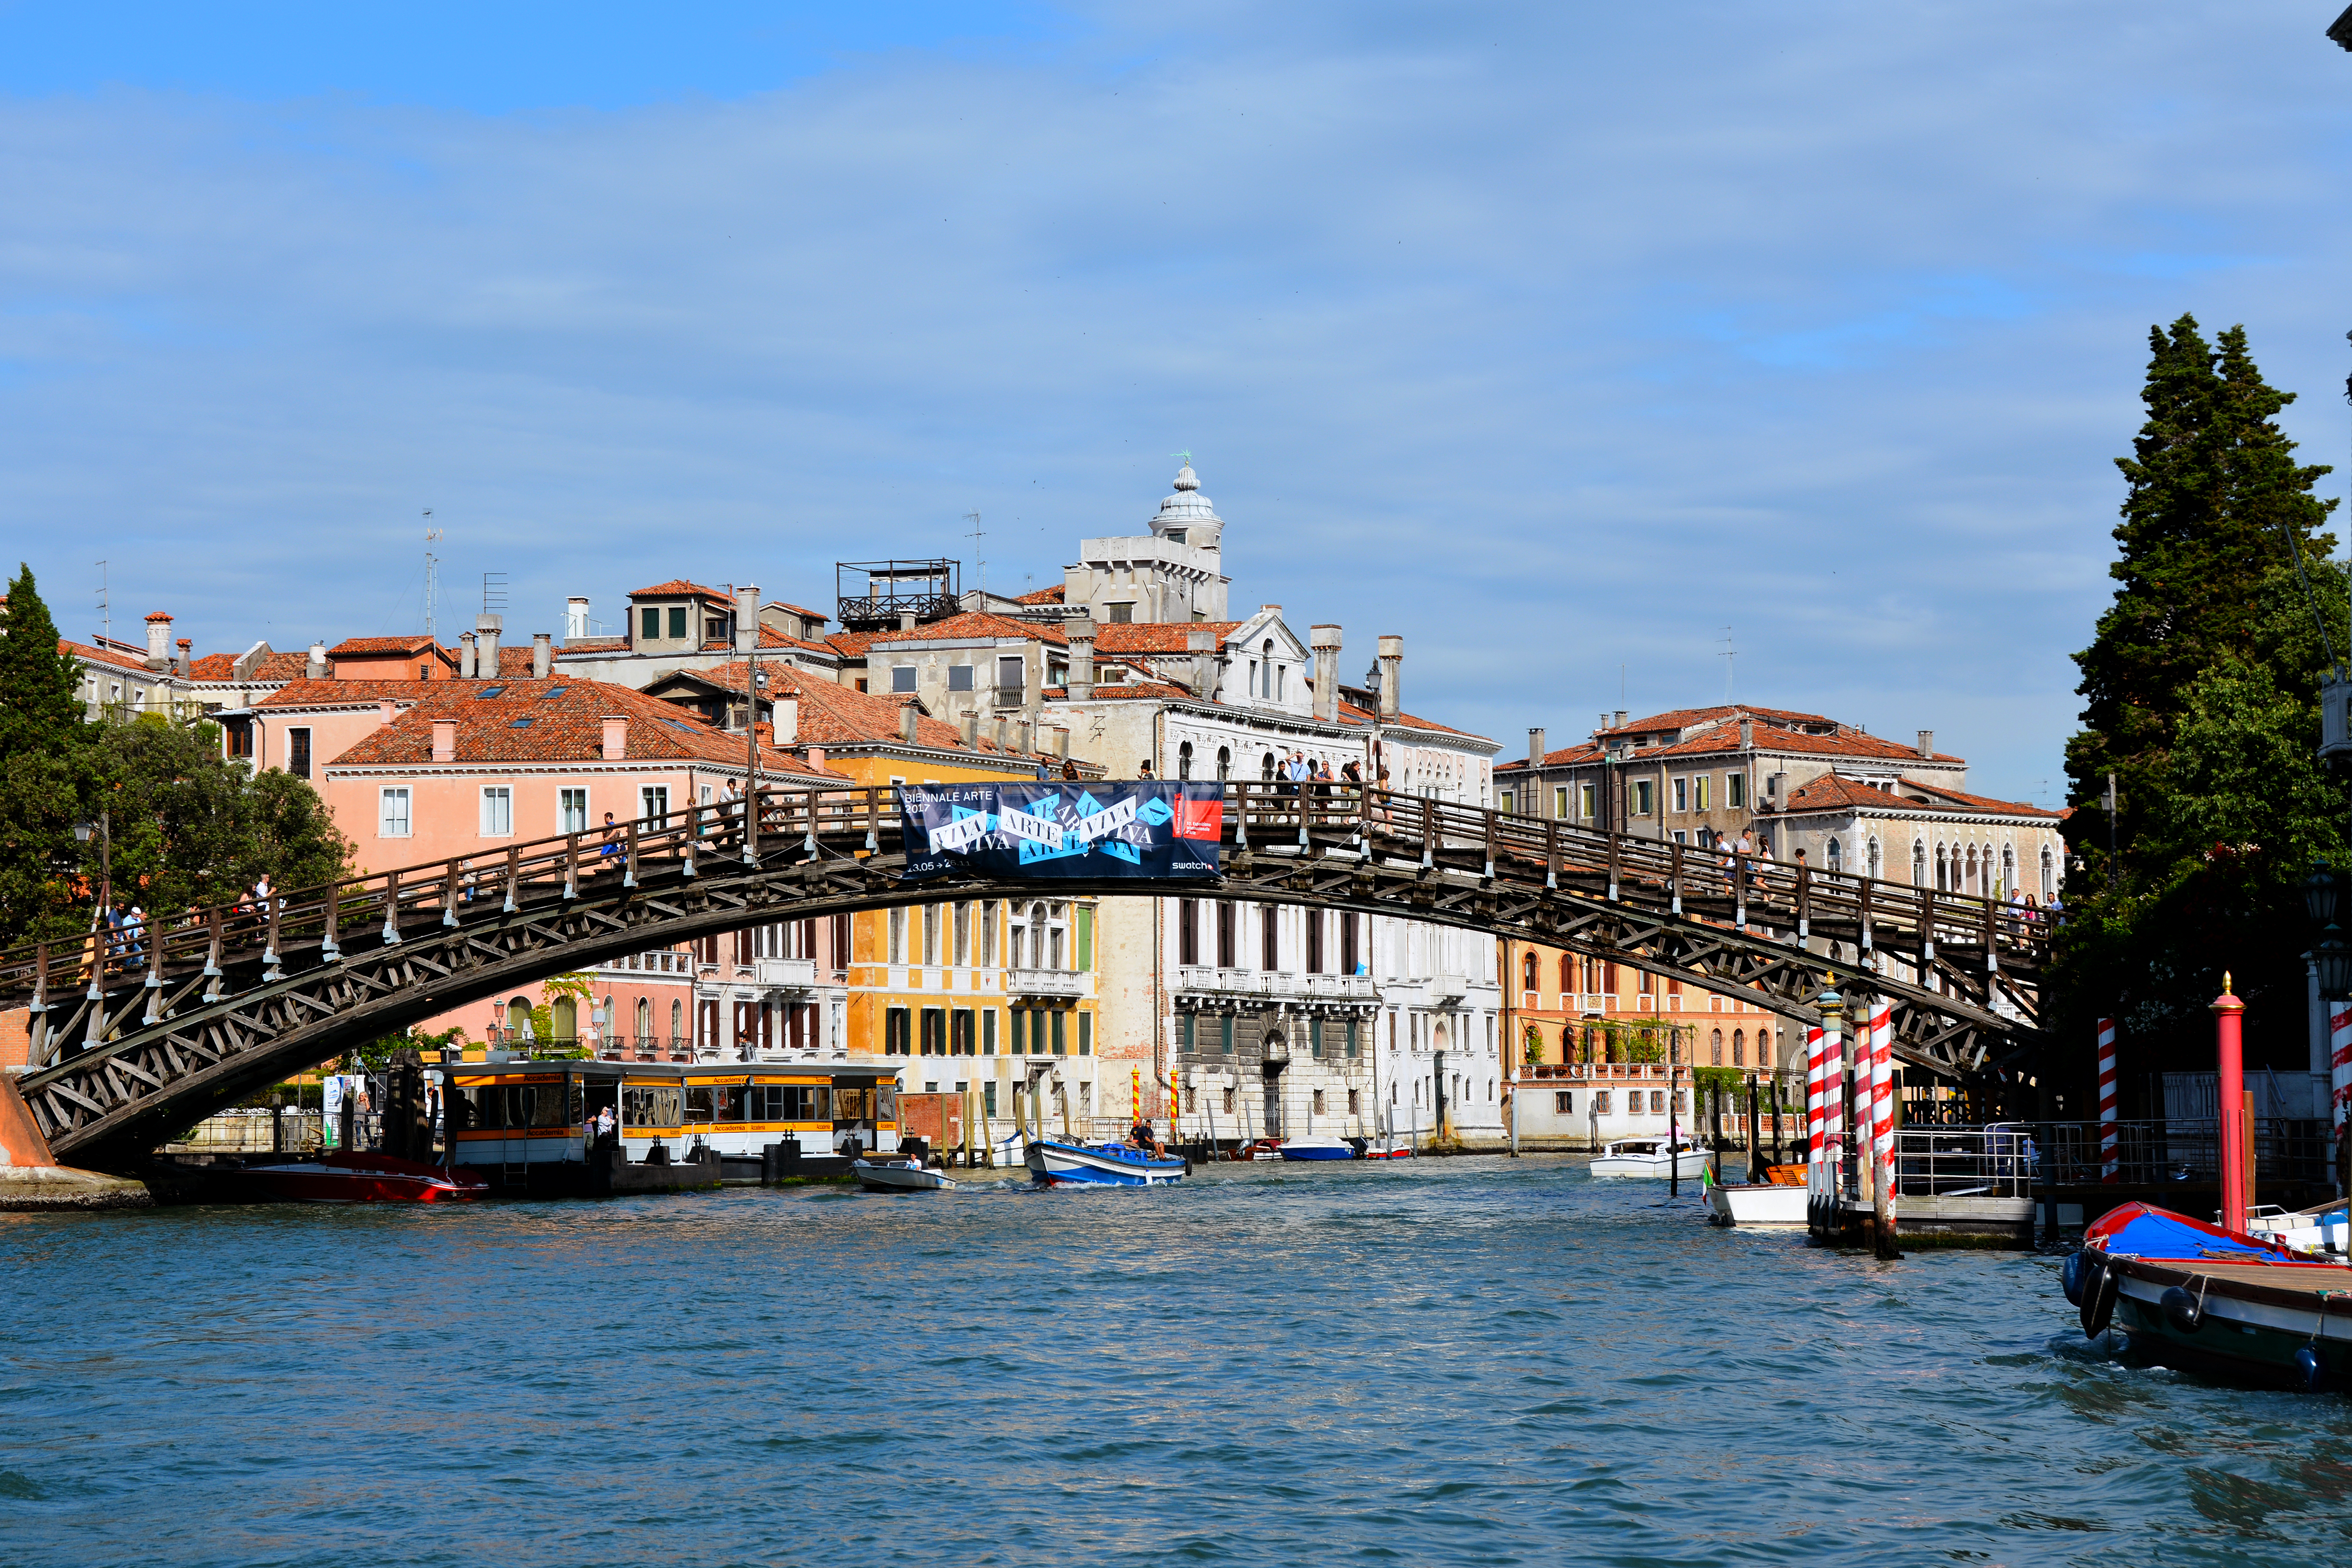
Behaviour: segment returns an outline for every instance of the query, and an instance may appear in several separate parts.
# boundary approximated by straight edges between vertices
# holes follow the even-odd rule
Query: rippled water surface
[[[2076,1333],[2051,1261],[2012,1255],[1923,1254],[1886,1266],[1770,1235],[1711,1231],[1654,1184],[1594,1184],[1573,1161],[1466,1159],[1405,1165],[1233,1168],[1156,1192],[1034,1193],[1008,1184],[895,1199],[826,1188],[449,1209],[202,1208],[71,1217],[0,1215],[8,1324],[0,1376],[0,1558],[11,1563],[2352,1563],[2352,1400],[2237,1390],[2106,1362]]]

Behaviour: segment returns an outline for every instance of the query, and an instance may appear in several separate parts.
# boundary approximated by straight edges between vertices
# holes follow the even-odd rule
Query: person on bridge
[[[1139,762],[1138,776],[1139,780],[1150,782],[1154,780],[1155,776],[1151,760],[1147,756]]]

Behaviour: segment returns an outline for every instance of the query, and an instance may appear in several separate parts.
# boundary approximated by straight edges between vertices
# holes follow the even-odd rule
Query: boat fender
[[[2175,1286],[2166,1289],[2159,1299],[2159,1309],[2172,1327],[2180,1332],[2193,1334],[2201,1328],[2203,1310],[2201,1300],[2185,1288]]]
[[[2315,1345],[2306,1344],[2296,1352],[2294,1362],[2301,1384],[2307,1392],[2319,1393],[2325,1389],[2327,1380],[2326,1369]]]
[[[2079,1316],[2084,1333],[2089,1338],[2096,1338],[2106,1327],[2111,1318],[2118,1282],[2101,1258],[2087,1265],[2084,1274]]]
[[[2067,1301],[2080,1309],[2083,1300],[2083,1282],[2084,1269],[2087,1260],[2080,1250],[2065,1258],[2062,1265],[2062,1287]]]

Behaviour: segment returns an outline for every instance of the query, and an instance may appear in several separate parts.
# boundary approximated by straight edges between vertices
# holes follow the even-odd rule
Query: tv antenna
[[[1725,650],[1720,656],[1726,659],[1726,702],[1728,706],[1733,700],[1734,677],[1736,648],[1733,645],[1732,627],[1727,625],[1724,639]]]
[[[100,568],[101,581],[97,592],[96,606],[101,620],[101,640],[110,642],[110,606],[108,585],[108,561],[100,559],[96,563]]]
[[[508,573],[500,572],[485,572],[482,575],[482,615],[501,614],[508,608]]]
[[[974,542],[974,550],[978,569],[978,585],[981,604],[985,606],[985,558],[979,556],[980,542],[983,536],[981,512],[976,509],[964,514],[964,521],[970,524],[970,536]]]
[[[425,585],[424,600],[425,618],[424,629],[429,637],[436,635],[436,607],[437,586],[437,558],[431,547],[444,537],[444,531],[432,526],[433,509],[423,510],[423,517],[425,522]]]

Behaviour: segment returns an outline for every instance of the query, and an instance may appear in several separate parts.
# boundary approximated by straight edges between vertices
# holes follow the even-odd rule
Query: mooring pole
[[[1871,1013],[1870,1063],[1872,1118],[1870,1147],[1871,1151],[1876,1256],[1884,1261],[1900,1257],[1896,1235],[1897,1173],[1895,1147],[1891,1004],[1881,997]]]
[[[2244,1233],[2249,1197],[2246,1166],[2250,1156],[2248,1135],[2251,1131],[2245,1115],[2242,1031],[2244,1004],[2232,994],[2231,974],[2225,971],[2223,994],[2210,1005],[2216,1017],[2218,1068],[2218,1121],[2222,1225],[2229,1232]]]

